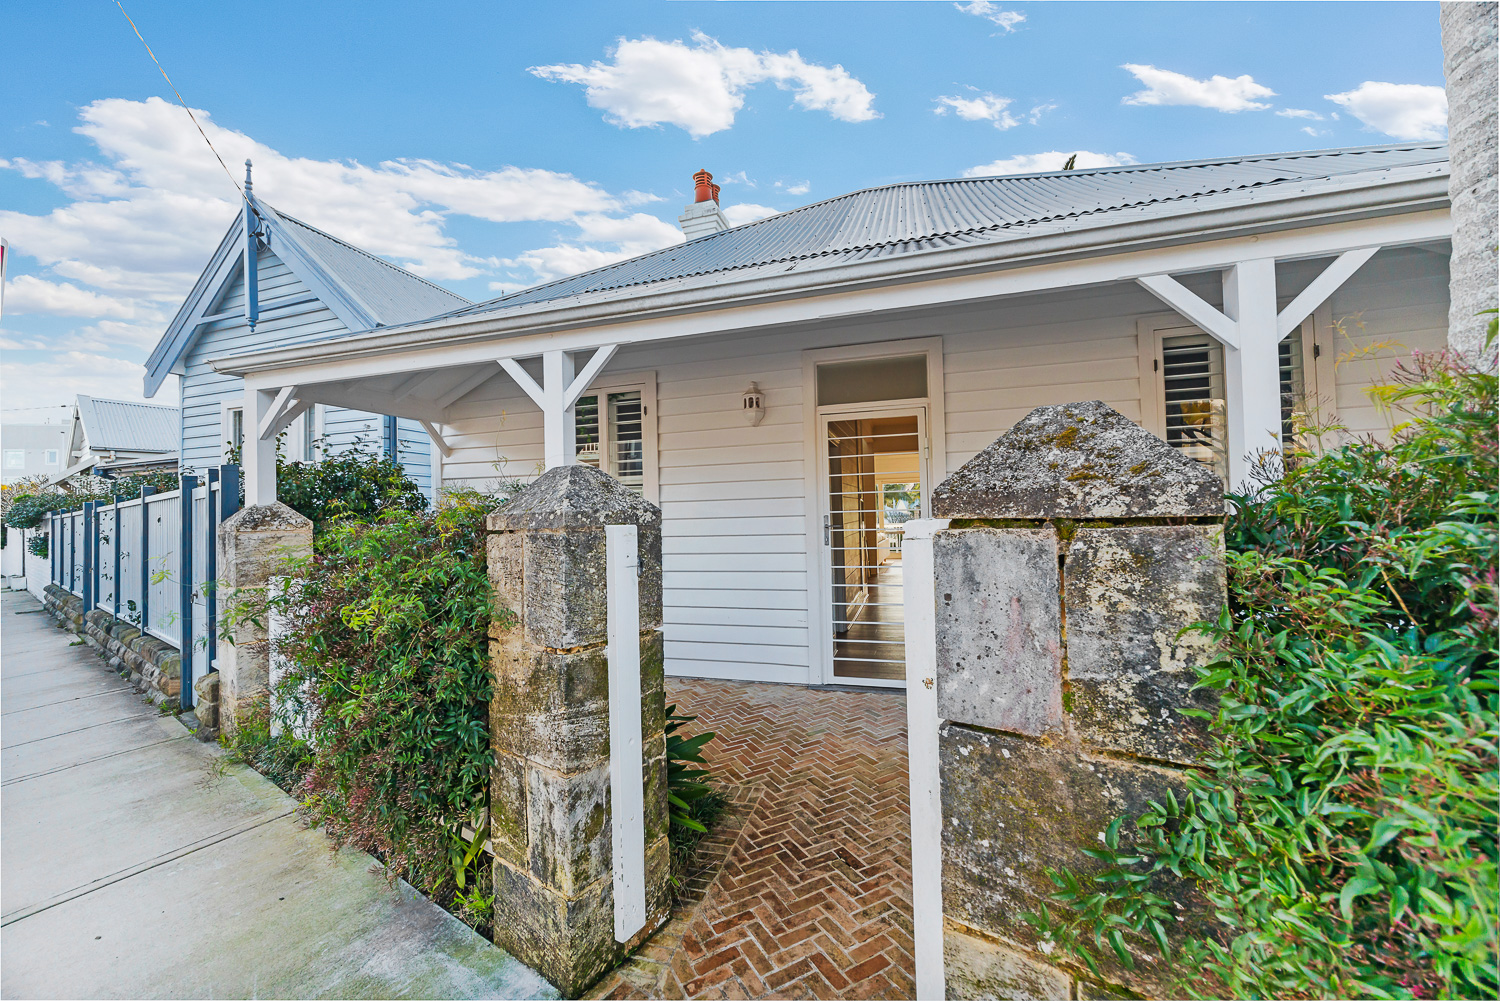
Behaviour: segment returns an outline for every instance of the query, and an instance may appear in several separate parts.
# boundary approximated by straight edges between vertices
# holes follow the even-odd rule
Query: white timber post
[[[908,745],[913,893],[913,934],[916,998],[937,999],[946,997],[945,987],[942,882],[942,812],[939,759],[939,719],[936,684],[936,607],[933,537],[949,525],[948,519],[920,519],[907,522],[903,532],[902,563],[905,568],[904,600],[908,715]]]
[[[647,922],[641,679],[638,528],[634,525],[606,525],[606,632],[608,660],[614,935],[617,942],[627,943]]]
[[[574,365],[571,355],[562,350],[553,350],[543,354],[544,438],[545,465],[548,469],[572,463],[576,456],[576,443],[573,404],[567,401],[568,390],[574,379]]]
[[[268,438],[262,436],[261,427],[270,420],[278,398],[277,390],[262,390],[247,387],[245,391],[241,461],[245,487],[245,506],[260,506],[275,503],[277,498],[276,473],[276,440],[274,435]]]
[[[1279,364],[1279,335],[1274,259],[1241,261],[1223,273],[1224,313],[1235,323],[1237,345],[1224,346],[1227,423],[1228,481],[1231,489],[1248,489],[1260,455],[1270,452],[1277,464],[1267,471],[1279,476],[1282,422]]]

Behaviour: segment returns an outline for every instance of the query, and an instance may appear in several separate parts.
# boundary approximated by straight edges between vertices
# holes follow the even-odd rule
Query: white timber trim
[[[1063,262],[1020,262],[1003,268],[916,281],[866,282],[852,286],[858,269],[832,268],[818,274],[827,280],[818,289],[746,299],[723,298],[709,303],[667,301],[657,305],[651,296],[569,309],[528,310],[452,321],[418,332],[386,331],[308,347],[298,346],[210,360],[216,371],[239,375],[258,386],[334,382],[434,368],[494,363],[500,357],[525,358],[548,350],[583,351],[609,342],[622,345],[735,332],[809,321],[972,301],[1061,288],[1135,280],[1143,276],[1223,269],[1252,256],[1294,259],[1325,257],[1373,245],[1394,246],[1448,239],[1452,231],[1447,209],[1431,209],[1407,214],[1168,247],[1112,253]]]
[[[1284,338],[1300,325],[1316,308],[1320,306],[1361,267],[1380,250],[1379,245],[1346,252],[1338,257],[1283,309],[1278,313],[1277,328],[1279,337]]]
[[[246,506],[271,505],[277,501],[276,466],[276,444],[274,438],[264,438],[252,429],[268,425],[277,394],[272,391],[255,388],[247,384],[243,409],[245,431],[242,449],[242,464]]]
[[[634,525],[606,525],[606,591],[609,715],[614,935],[617,942],[627,942],[646,924],[643,747],[641,703],[638,528]]]
[[[241,418],[241,430],[242,434],[241,449],[243,453],[244,422],[243,397],[234,402],[222,401],[220,409],[220,463],[229,463],[232,449],[233,437],[233,420],[235,414],[239,414]]]
[[[598,347],[583,369],[572,381],[565,391],[563,401],[565,409],[573,409],[577,401],[590,386],[595,378],[617,351],[619,344],[608,344]]]
[[[944,960],[944,915],[942,893],[942,814],[939,745],[940,720],[936,688],[937,662],[935,629],[935,596],[934,535],[948,527],[949,519],[920,519],[906,522],[903,539],[904,597],[908,719],[907,738],[910,802],[913,896],[913,935],[916,998],[946,998]]]
[[[1237,324],[1222,312],[1208,303],[1168,274],[1139,277],[1136,282],[1173,308],[1193,324],[1211,335],[1227,347],[1239,347],[1239,333]]]
[[[440,430],[434,423],[421,419],[420,424],[430,437],[434,449],[441,457],[446,458],[452,455],[452,447],[447,444]]]

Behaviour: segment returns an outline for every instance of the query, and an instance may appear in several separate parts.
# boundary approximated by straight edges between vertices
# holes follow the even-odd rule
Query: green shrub
[[[42,558],[46,558],[49,554],[49,536],[45,533],[39,533],[30,537],[27,541],[27,549],[30,554]]]
[[[51,489],[20,495],[10,500],[4,516],[4,523],[7,527],[30,529],[41,526],[49,512],[78,510],[87,502],[110,503],[116,495],[127,499],[139,495],[143,486],[149,485],[159,492],[178,489],[179,481],[176,472],[157,472],[131,475],[110,480],[99,477],[90,477],[90,483],[99,488],[94,490],[65,493]]]
[[[297,600],[284,599],[292,623],[282,649],[292,667],[278,685],[278,709],[288,727],[303,726],[311,757],[299,788],[312,814],[339,844],[351,844],[384,859],[392,876],[402,876],[446,904],[459,889],[453,854],[464,823],[481,829],[492,757],[488,733],[490,588],[484,556],[483,504],[455,504],[434,515],[390,509],[368,525],[335,516],[317,537],[313,558],[289,571],[303,582]]]
[[[1411,416],[1387,445],[1364,439],[1291,463],[1285,477],[1252,497],[1236,497],[1227,532],[1230,604],[1218,621],[1199,627],[1222,644],[1222,658],[1202,670],[1199,685],[1222,692],[1212,724],[1216,747],[1189,778],[1186,800],[1155,804],[1132,822],[1141,832],[1127,851],[1112,824],[1105,845],[1085,849],[1108,868],[1093,879],[1055,873],[1065,913],[1029,916],[1062,950],[1094,968],[1100,949],[1133,966],[1129,950],[1163,953],[1182,993],[1202,997],[1496,997],[1497,900],[1496,377],[1444,354],[1416,357],[1384,396]],[[1222,922],[1219,932],[1168,949],[1175,909],[1149,887],[1168,871],[1191,882]]]
[[[701,750],[717,736],[711,731],[689,736],[682,732],[685,726],[697,720],[696,716],[679,714],[674,703],[666,708],[665,744],[668,773],[669,838],[672,851],[672,880],[678,884],[683,871],[690,863],[697,844],[727,807],[727,799],[705,781],[711,777]]]

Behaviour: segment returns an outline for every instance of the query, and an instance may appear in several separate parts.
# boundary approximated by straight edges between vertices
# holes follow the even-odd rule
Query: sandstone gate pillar
[[[283,573],[282,565],[286,559],[312,555],[312,521],[281,502],[242,508],[219,525],[217,541],[222,605],[226,603],[248,603],[252,608],[263,604],[270,578]],[[261,614],[258,621],[236,620],[229,629],[231,644],[220,644],[216,660],[218,672],[218,708],[220,727],[228,733],[234,729],[236,711],[270,684],[270,653],[266,616]]]
[[[1178,708],[1213,706],[1212,698],[1188,690],[1213,652],[1201,637],[1177,634],[1191,622],[1216,618],[1224,601],[1222,486],[1216,476],[1100,402],[1038,408],[932,492],[932,515],[952,522],[932,540],[942,816],[942,878],[945,979],[949,998],[1066,998],[1117,997],[1079,966],[1060,962],[1021,915],[1039,909],[1056,889],[1044,873],[1050,867],[1085,873],[1098,866],[1080,850],[1100,841],[1110,820],[1182,786],[1183,770],[1201,750],[1205,721],[1178,714]],[[1141,995],[1163,997],[1161,971],[1143,954],[1132,972],[1105,956],[1101,964],[1108,981]],[[1185,928],[1205,918],[1189,905]],[[1153,887],[1173,895],[1183,887]]]
[[[494,687],[491,705],[491,739],[494,750],[491,797],[496,943],[539,971],[567,996],[576,997],[666,920],[670,905],[663,671],[660,510],[590,465],[554,466],[488,520],[488,566],[498,609],[489,634]],[[607,654],[606,525],[638,526],[641,714],[646,874],[646,925],[627,943],[615,939],[610,776],[609,664]]]

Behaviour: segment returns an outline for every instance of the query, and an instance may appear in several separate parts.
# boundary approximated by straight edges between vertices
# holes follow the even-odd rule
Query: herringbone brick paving
[[[688,901],[631,962],[601,983],[590,996],[613,998],[911,998],[914,990],[911,933],[909,818],[904,698],[901,694],[820,690],[770,684],[668,679],[668,699],[718,734],[706,751],[715,780],[730,792],[735,806],[704,847],[725,860],[700,902]]]

